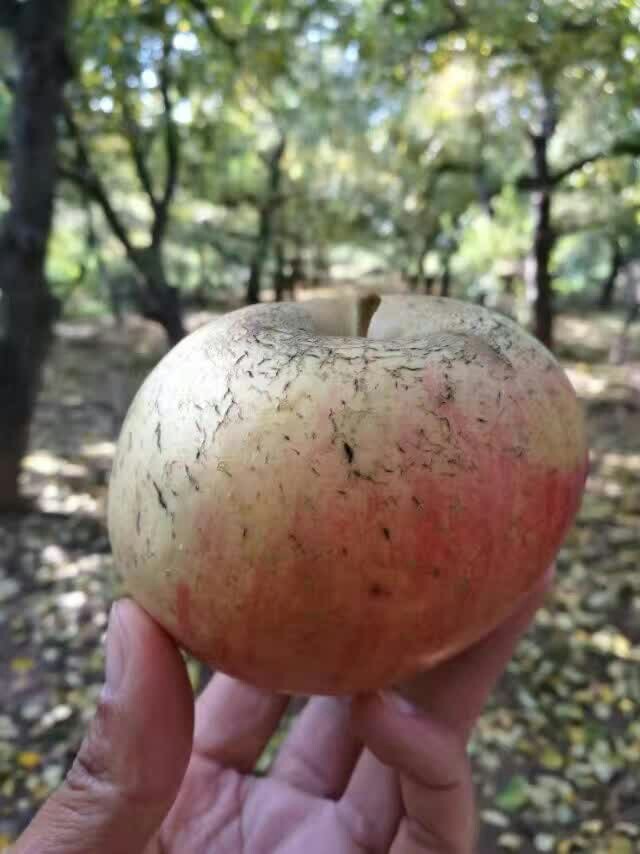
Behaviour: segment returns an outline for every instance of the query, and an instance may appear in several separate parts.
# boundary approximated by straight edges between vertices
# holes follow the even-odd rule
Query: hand
[[[65,783],[53,794],[18,841],[13,854],[317,854],[357,854],[365,851],[398,854],[471,854],[475,830],[472,782],[466,752],[467,739],[488,695],[541,602],[549,582],[546,578],[510,619],[478,645],[421,676],[403,689],[423,710],[392,693],[363,696],[352,699],[313,698],[293,726],[267,777],[257,778],[250,773],[287,707],[287,698],[262,692],[218,673],[194,706],[185,666],[172,640],[132,601],[122,601],[112,609],[107,638],[106,683],[99,709]]]

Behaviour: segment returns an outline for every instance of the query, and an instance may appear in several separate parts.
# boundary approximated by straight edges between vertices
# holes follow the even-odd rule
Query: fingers
[[[363,850],[383,851],[387,852],[398,826],[402,811],[402,804],[399,777],[395,768],[385,764],[366,747],[361,754],[351,778],[338,805],[338,812],[343,822],[349,827],[352,837]],[[364,738],[366,734],[361,728],[357,733]]]
[[[377,840],[383,850],[389,850],[394,854],[418,852],[434,854],[468,854],[472,849],[475,825],[472,784],[464,743],[457,734],[393,695],[375,695],[354,701],[354,724],[370,750],[382,766],[393,770],[400,781],[403,808],[396,806],[395,815],[391,815],[381,796],[384,787],[391,793],[391,782],[371,761],[358,767],[343,800],[385,835]],[[375,806],[368,799],[372,791],[377,793]]]
[[[139,854],[160,824],[174,801],[186,769],[191,749],[193,726],[193,698],[185,666],[175,645],[147,614],[131,601],[122,601],[112,608],[107,637],[106,683],[98,711],[66,781],[44,806],[16,845],[16,854]]]
[[[518,642],[529,626],[536,612],[541,605],[550,586],[553,575],[551,569],[537,586],[519,605],[514,613],[498,628],[477,644],[455,657],[399,686],[397,691],[428,712],[430,717],[455,729],[465,741],[487,700],[489,695],[508,663]]]
[[[335,797],[341,794],[353,769],[361,749],[361,743],[354,734],[351,725],[350,700],[318,696],[310,701],[295,722],[291,732],[281,748],[271,771],[271,776],[309,794],[324,797]]]
[[[363,845],[378,844],[386,851],[389,845],[392,854],[430,853],[465,854],[472,849],[475,832],[473,789],[466,751],[466,739],[490,692],[512,654],[515,646],[542,602],[552,577],[550,572],[518,607],[509,619],[480,643],[453,659],[417,677],[402,687],[403,694],[427,711],[422,714],[416,705],[394,693],[356,698],[353,702],[353,725],[367,747],[359,761],[341,803],[347,815],[359,817],[367,837],[359,839]],[[400,781],[401,802],[393,785]]]
[[[194,746],[195,753],[218,764],[235,769],[243,773],[251,772],[278,725],[287,706],[289,697],[271,694],[217,672],[196,703]]]

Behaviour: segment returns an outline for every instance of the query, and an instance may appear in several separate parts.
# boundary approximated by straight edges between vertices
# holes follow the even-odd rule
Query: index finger
[[[275,731],[286,709],[290,698],[284,695],[272,694],[218,672],[213,677],[196,704],[195,716],[194,747],[195,753],[222,766],[233,768],[242,773],[250,773]]]

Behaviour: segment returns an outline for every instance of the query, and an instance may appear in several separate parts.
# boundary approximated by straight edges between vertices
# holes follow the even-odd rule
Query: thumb
[[[131,601],[124,600],[112,606],[106,642],[106,681],[95,717],[66,780],[45,804],[17,843],[13,854],[139,854],[157,829],[174,801],[185,771],[191,750],[193,727],[193,697],[186,670],[179,652],[168,636],[147,614]]]

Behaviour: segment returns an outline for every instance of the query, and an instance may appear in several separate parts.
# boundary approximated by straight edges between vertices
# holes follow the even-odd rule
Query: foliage
[[[219,286],[242,288],[260,246],[260,218],[269,210],[269,243],[265,251],[266,284],[275,275],[278,245],[288,267],[296,257],[302,276],[357,275],[367,266],[344,264],[344,258],[369,258],[368,265],[415,278],[440,275],[451,257],[456,294],[473,296],[480,287],[497,293],[503,285],[495,269],[519,268],[531,250],[532,222],[527,210],[531,184],[529,138],[543,119],[542,89],[552,90],[555,128],[551,148],[555,182],[554,225],[560,237],[575,233],[573,241],[558,246],[554,266],[560,291],[593,291],[600,280],[607,251],[589,252],[617,234],[625,245],[625,260],[635,256],[638,195],[637,155],[640,144],[637,110],[631,109],[638,75],[634,60],[640,48],[633,4],[602,0],[593,3],[432,1],[428,3],[332,0],[309,5],[305,0],[206,4],[198,1],[82,0],[77,5],[72,34],[78,74],[68,97],[96,173],[108,184],[109,197],[135,247],[145,247],[152,238],[154,196],[160,199],[167,166],[166,125],[172,118],[180,149],[176,195],[171,198],[165,252],[169,281],[207,301]],[[85,276],[79,289],[72,286],[78,269],[63,238],[52,243],[54,279],[66,279],[75,296],[69,305],[74,311],[105,296],[122,247],[100,215],[99,204],[93,215],[102,275]],[[95,204],[77,185],[66,184],[58,221],[59,233]],[[269,196],[268,154],[280,139],[287,140],[276,199]],[[166,115],[159,78],[163,50],[170,47],[171,116]],[[65,165],[73,165],[74,146],[71,138],[65,145]]]

